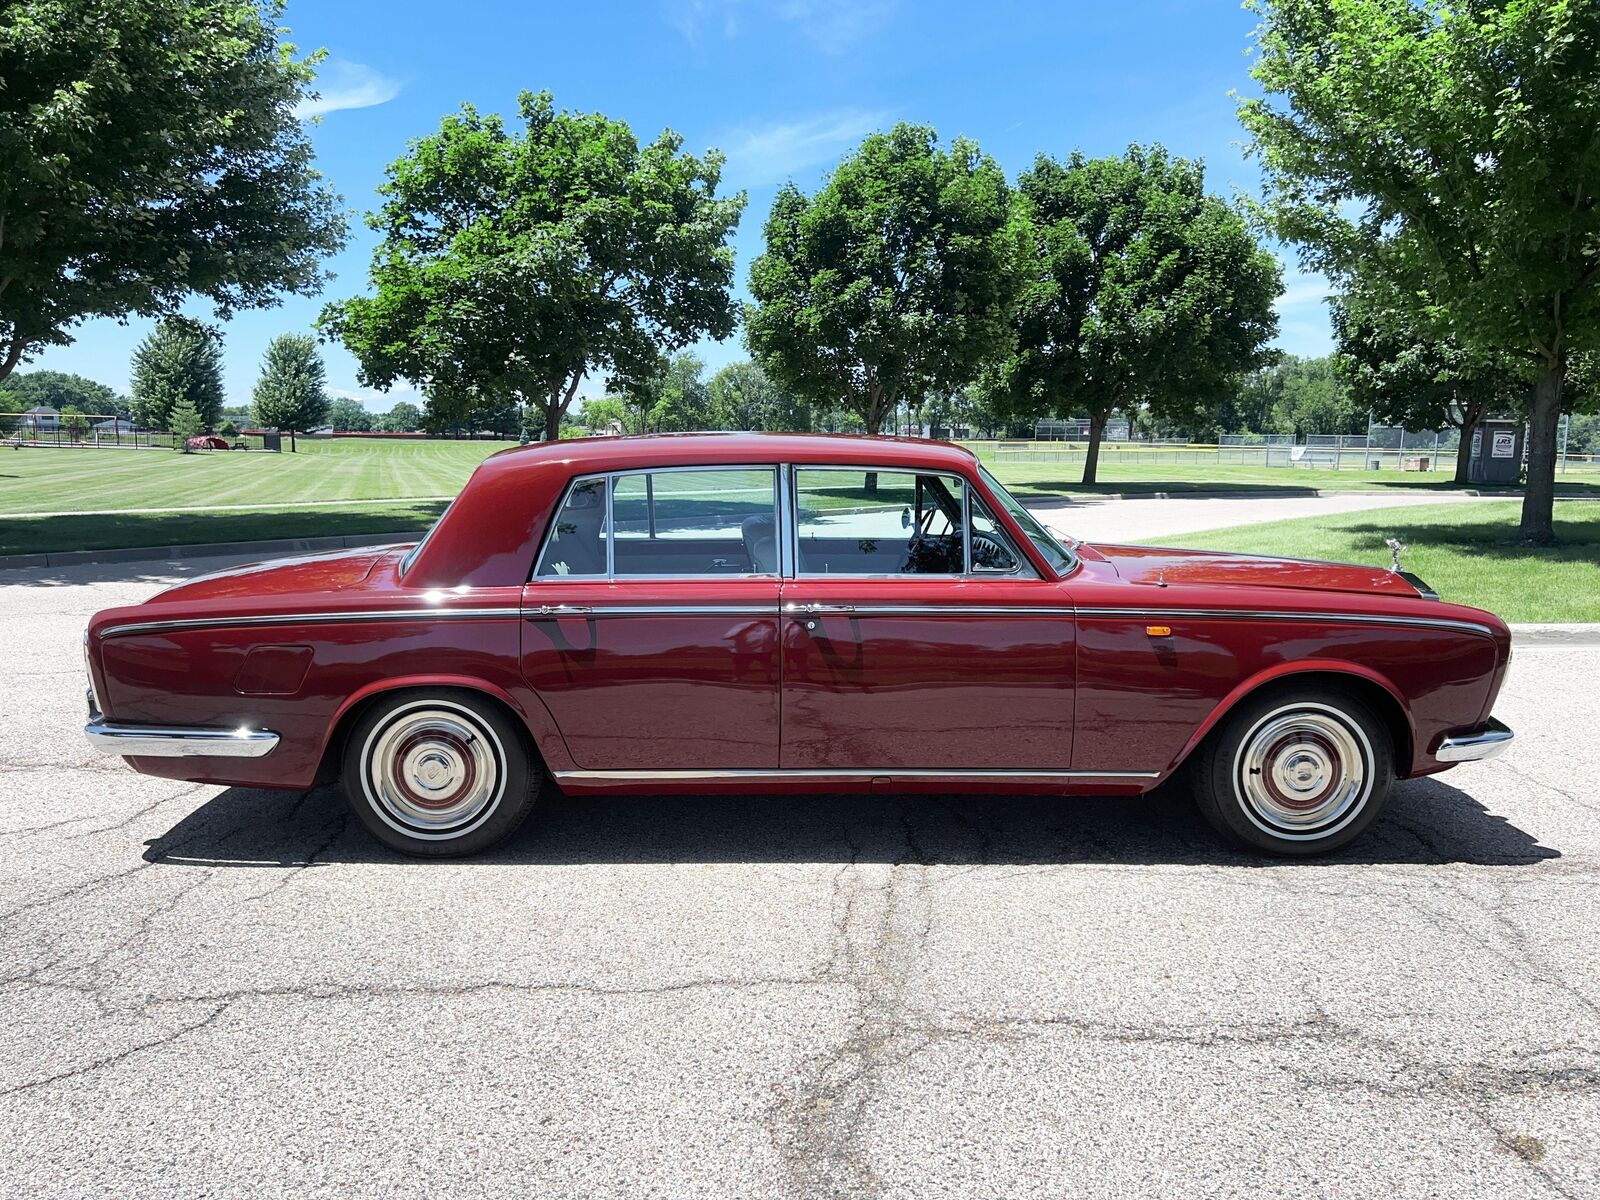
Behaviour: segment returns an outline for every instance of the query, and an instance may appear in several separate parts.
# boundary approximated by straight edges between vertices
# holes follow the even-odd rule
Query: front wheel
[[[1375,821],[1387,797],[1394,775],[1392,739],[1386,726],[1358,699],[1341,691],[1302,690],[1283,691],[1241,704],[1214,732],[1198,755],[1193,776],[1199,810],[1217,830],[1253,848],[1284,855],[1302,856],[1330,852],[1355,840]]]
[[[396,851],[424,857],[452,857],[479,852],[507,837],[523,823],[534,804],[535,778],[524,736],[515,722],[499,707],[471,693],[442,689],[403,693],[377,702],[353,727],[344,752],[343,783],[351,808],[373,836]]]

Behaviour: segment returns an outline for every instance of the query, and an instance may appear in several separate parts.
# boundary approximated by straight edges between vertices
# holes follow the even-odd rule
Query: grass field
[[[440,506],[432,501],[456,494],[481,459],[511,443],[340,439],[329,441],[301,440],[298,454],[219,452],[184,455],[164,450],[50,449],[0,450],[0,554],[327,535],[417,531],[426,527]],[[1059,461],[1003,461],[988,445],[978,451],[998,477],[1026,501],[1077,494],[1222,491],[1279,494],[1316,489],[1370,489],[1445,490],[1451,486],[1445,473],[1269,468],[1206,462],[1194,451],[1154,449],[1106,450],[1099,485],[1086,488],[1079,481],[1082,459],[1072,455]],[[1573,471],[1562,477],[1561,492],[1600,494],[1600,473]]]
[[[1433,505],[1385,509],[1379,521],[1370,512],[1298,519],[1196,533],[1173,539],[1183,546],[1364,563],[1387,562],[1386,537],[1396,537],[1408,545],[1403,565],[1429,583],[1446,600],[1486,608],[1513,622],[1600,622],[1600,502],[1573,502],[1556,506],[1556,532],[1562,544],[1553,549],[1536,550],[1514,544],[1519,502],[1462,505]]]

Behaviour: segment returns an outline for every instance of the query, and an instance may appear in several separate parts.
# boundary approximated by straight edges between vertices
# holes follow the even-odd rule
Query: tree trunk
[[[1097,483],[1097,470],[1100,447],[1109,414],[1091,414],[1090,423],[1090,439],[1085,461],[1082,483],[1090,485]]]
[[[560,437],[560,427],[562,415],[562,406],[557,400],[553,399],[543,404],[545,420],[545,441],[550,442],[558,441]]]
[[[1454,482],[1458,486],[1470,483],[1470,468],[1472,437],[1487,413],[1488,405],[1481,403],[1473,403],[1470,407],[1463,402],[1460,406],[1462,417],[1459,427],[1460,437],[1456,459]]]
[[[1553,516],[1556,452],[1565,369],[1565,352],[1561,351],[1549,362],[1535,384],[1530,415],[1527,480],[1521,519],[1521,537],[1524,542],[1536,545],[1554,545]]]

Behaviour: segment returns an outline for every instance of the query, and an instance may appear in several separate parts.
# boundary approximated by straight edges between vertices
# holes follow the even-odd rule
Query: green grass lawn
[[[1518,546],[1514,540],[1520,506],[1519,502],[1461,505],[1435,505],[1290,520],[1185,535],[1169,540],[1182,546],[1387,565],[1389,557],[1384,538],[1397,537],[1409,547],[1403,557],[1405,567],[1427,581],[1443,599],[1488,609],[1513,622],[1600,622],[1600,503],[1578,502],[1557,505],[1555,528],[1561,544],[1548,550]]]

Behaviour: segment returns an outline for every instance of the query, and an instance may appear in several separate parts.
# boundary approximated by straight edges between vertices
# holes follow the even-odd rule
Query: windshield
[[[994,498],[1019,526],[1057,574],[1064,574],[1070,570],[1075,561],[1073,555],[1060,544],[986,469],[980,466],[979,471],[985,484]]]

